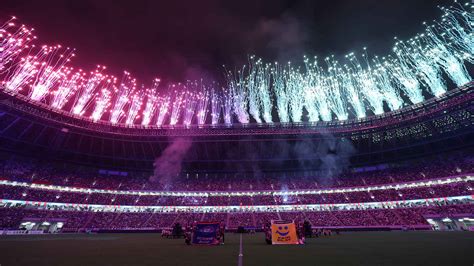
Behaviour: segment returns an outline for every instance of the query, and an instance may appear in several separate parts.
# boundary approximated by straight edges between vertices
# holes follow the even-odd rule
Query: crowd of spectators
[[[360,226],[365,227],[426,225],[425,215],[462,212],[473,213],[472,205],[462,204],[461,205],[430,207],[412,207],[389,209],[348,210],[304,212],[254,212],[216,213],[197,213],[103,212],[51,210],[31,210],[27,208],[0,208],[0,228],[16,228],[25,218],[46,219],[57,219],[65,221],[64,229],[74,231],[88,229],[119,229],[168,228],[177,223],[187,226],[197,221],[216,221],[224,223],[228,228],[245,227],[261,227],[273,219],[309,220],[313,226]],[[356,203],[438,198],[472,194],[472,180],[448,184],[411,188],[362,191],[357,192],[287,195],[221,196],[196,196],[190,197],[176,196],[127,195],[108,193],[84,193],[42,189],[22,186],[0,185],[0,199],[81,204],[152,206],[240,206],[245,210],[245,206]],[[176,178],[170,186],[166,186],[167,191],[202,191],[206,192],[267,191],[275,192],[303,189],[324,189],[374,186],[457,176],[474,173],[474,158],[453,156],[448,158],[442,158],[406,163],[374,169],[353,169],[335,177],[302,176],[260,177],[254,179],[235,176],[208,176],[188,175]],[[58,185],[66,187],[134,191],[164,191],[162,184],[148,181],[147,174],[131,173],[117,176],[103,175],[90,169],[74,168],[11,158],[0,162],[0,180],[17,181],[33,184]]]
[[[398,189],[394,188],[379,190],[347,192],[337,192],[318,194],[282,195],[257,195],[251,196],[247,195],[233,196],[167,196],[145,195],[127,195],[107,193],[84,193],[42,189],[34,187],[25,187],[0,184],[0,198],[3,199],[48,202],[73,203],[80,204],[91,204],[131,206],[241,206],[264,205],[278,205],[319,204],[354,203],[369,202],[396,201],[419,199],[441,198],[454,196],[469,195],[472,193],[473,181],[461,181],[448,184],[436,185],[413,188],[402,188]]]
[[[460,205],[444,205],[427,207],[362,210],[336,211],[303,212],[235,213],[146,213],[63,211],[30,210],[23,208],[0,208],[0,228],[17,229],[21,222],[30,219],[45,221],[55,220],[64,221],[64,231],[79,231],[89,229],[115,230],[126,229],[146,229],[150,230],[168,228],[178,222],[184,226],[189,226],[198,221],[216,221],[225,224],[228,229],[235,229],[240,226],[246,227],[261,228],[271,220],[283,220],[309,221],[313,227],[351,227],[355,228],[362,227],[415,226],[427,225],[426,216],[439,215],[446,216],[462,214],[474,214],[474,207],[471,203]]]
[[[405,162],[394,165],[361,169],[351,169],[337,176],[320,176],[318,172],[299,174],[295,173],[289,174],[273,174],[266,176],[217,175],[187,174],[175,178],[165,186],[159,182],[149,182],[150,173],[129,173],[117,172],[117,175],[104,174],[104,171],[67,165],[48,163],[15,158],[0,160],[0,178],[11,180],[64,186],[119,190],[166,191],[279,191],[301,189],[317,189],[377,185],[433,179],[450,176],[474,173],[474,158],[458,155],[460,156],[443,157],[426,160]]]

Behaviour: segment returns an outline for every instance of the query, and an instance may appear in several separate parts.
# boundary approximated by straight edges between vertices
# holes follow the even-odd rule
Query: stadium
[[[472,3],[455,3],[448,7],[440,7],[441,17],[424,25],[423,31],[405,40],[396,38],[394,48],[383,56],[374,56],[365,48],[337,59],[332,56],[322,59],[304,57],[300,65],[274,63],[252,56],[240,70],[225,71],[222,83],[199,80],[166,83],[155,77],[151,85],[143,85],[127,71],[118,79],[104,65],[85,71],[75,65],[76,50],[58,45],[41,45],[33,29],[16,18],[0,18],[0,89],[0,265],[137,265],[148,264],[171,265],[291,265],[473,265],[474,197],[473,65],[474,52]]]

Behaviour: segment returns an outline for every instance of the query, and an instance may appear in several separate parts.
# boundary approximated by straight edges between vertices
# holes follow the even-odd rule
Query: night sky
[[[72,65],[90,70],[97,64],[107,65],[110,73],[120,77],[123,70],[130,71],[141,83],[150,84],[153,77],[159,77],[166,81],[178,81],[201,78],[222,81],[224,71],[223,64],[231,71],[245,63],[248,55],[254,54],[270,62],[277,60],[281,62],[301,62],[303,55],[324,57],[333,54],[340,56],[366,46],[373,54],[387,54],[393,46],[393,37],[407,38],[423,30],[422,22],[439,18],[441,12],[437,8],[437,4],[450,5],[454,0],[359,0],[293,1],[279,0],[257,1],[253,0],[223,1],[204,0],[194,1],[174,0],[170,1],[142,0],[127,1],[105,0],[56,1],[20,0],[1,0],[0,5],[0,21],[4,21],[12,15],[18,16],[20,22],[35,28],[39,44],[60,44],[78,49]]]

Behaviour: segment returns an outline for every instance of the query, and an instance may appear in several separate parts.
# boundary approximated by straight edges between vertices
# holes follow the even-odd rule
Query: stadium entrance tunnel
[[[22,231],[30,232],[55,233],[60,233],[66,221],[67,220],[61,220],[55,219],[51,220],[47,220],[35,218],[24,218],[21,222],[18,229]]]
[[[440,216],[429,216],[425,217],[427,221],[431,226],[433,230],[442,231],[474,231],[474,216],[471,214],[458,214],[460,215]]]

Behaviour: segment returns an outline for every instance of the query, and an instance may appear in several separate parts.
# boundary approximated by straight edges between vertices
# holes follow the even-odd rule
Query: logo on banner
[[[193,236],[193,244],[215,245],[220,243],[217,239],[220,224],[218,223],[211,223],[201,222],[196,225]]]
[[[288,236],[289,232],[289,227],[285,225],[286,226],[278,226],[278,230],[275,232],[279,235],[283,237],[284,237]]]

